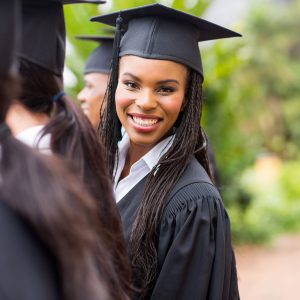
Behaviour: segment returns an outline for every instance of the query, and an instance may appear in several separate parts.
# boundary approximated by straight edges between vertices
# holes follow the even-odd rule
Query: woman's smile
[[[136,130],[142,132],[150,132],[156,130],[159,125],[159,123],[161,120],[162,119],[156,116],[134,113],[128,113],[128,117],[129,117],[132,123],[132,125],[135,129]]]

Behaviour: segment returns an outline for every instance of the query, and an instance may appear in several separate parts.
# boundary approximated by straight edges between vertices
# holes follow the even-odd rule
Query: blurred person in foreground
[[[102,152],[102,146],[94,129],[79,107],[76,107],[72,100],[67,97],[63,91],[63,72],[65,57],[65,22],[63,8],[63,4],[78,3],[97,3],[101,1],[84,0],[23,0],[21,11],[22,22],[21,31],[22,44],[17,54],[19,63],[20,91],[10,106],[6,120],[16,138],[41,152],[58,156],[71,166],[74,173],[84,183],[87,190],[92,197],[97,200],[97,212],[100,220],[105,230],[107,245],[110,249],[118,282],[114,282],[117,290],[123,291],[124,295],[130,290],[130,282],[129,269],[119,216],[114,199],[110,180],[107,173]]]
[[[25,145],[13,137],[9,128],[5,122],[7,110],[15,94],[18,82],[15,54],[19,35],[18,24],[20,13],[19,1],[14,0],[0,2],[0,17],[2,25],[0,29],[0,172],[0,300],[31,300],[35,299],[52,300],[100,300],[129,299],[126,291],[122,289],[114,263],[114,257],[107,240],[107,230],[99,218],[96,201],[88,194],[80,181],[68,169],[62,161],[55,157],[41,154]]]
[[[78,36],[79,39],[87,41],[94,41],[100,43],[100,44],[91,54],[85,65],[84,74],[85,87],[81,90],[77,97],[81,105],[83,111],[89,119],[93,126],[96,128],[98,127],[100,119],[100,112],[109,80],[109,76],[112,57],[113,51],[113,37],[103,36]]]
[[[126,262],[127,256],[120,221],[120,217],[113,196],[111,184],[104,161],[101,144],[95,130],[81,110],[63,91],[63,71],[65,59],[66,31],[63,4],[99,2],[90,0],[81,1],[71,0],[23,0],[22,7],[21,48],[18,52],[19,72],[21,85],[19,95],[13,102],[8,111],[7,122],[16,138],[41,152],[58,156],[71,165],[74,172],[81,179],[91,196],[97,200],[99,218],[107,230],[107,241],[114,257],[115,268],[118,275],[119,283],[115,285],[124,291],[129,289],[129,268]]]

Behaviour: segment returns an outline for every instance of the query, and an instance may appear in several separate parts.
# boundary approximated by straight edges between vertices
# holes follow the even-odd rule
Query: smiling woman
[[[172,134],[172,129],[184,104],[188,73],[187,68],[183,65],[170,61],[163,61],[143,58],[135,56],[123,56],[120,61],[120,73],[118,86],[116,92],[116,108],[118,117],[123,126],[130,137],[131,143],[135,149],[130,149],[133,153],[137,151],[141,153],[137,148],[142,147],[143,155],[164,138]]]
[[[139,289],[136,299],[175,300],[235,300],[239,299],[235,261],[231,243],[229,219],[219,193],[211,181],[207,155],[207,145],[205,135],[201,127],[203,70],[197,41],[237,36],[234,32],[193,16],[156,4],[97,17],[93,19],[109,25],[117,24],[114,61],[107,99],[100,126],[100,133],[106,148],[106,156],[110,173],[114,181],[114,186],[134,274],[135,283]],[[126,32],[118,46],[118,36],[124,28]],[[121,125],[126,132],[121,141]]]

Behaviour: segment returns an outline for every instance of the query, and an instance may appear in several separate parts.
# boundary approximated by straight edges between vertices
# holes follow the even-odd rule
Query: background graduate
[[[107,101],[100,126],[100,134],[104,142],[109,171],[114,180],[115,190],[136,282],[141,290],[136,299],[188,300],[232,300],[239,299],[235,261],[231,240],[229,219],[218,191],[211,182],[207,156],[207,142],[201,125],[203,72],[198,45],[199,41],[238,36],[239,34],[194,16],[157,4],[96,17],[91,20],[110,25],[118,24],[115,39],[114,63],[108,93]],[[121,135],[121,125],[127,133],[118,146]],[[119,45],[121,29],[126,31]]]
[[[84,74],[85,87],[79,92],[77,99],[80,101],[82,109],[91,122],[94,127],[97,128],[99,124],[100,118],[100,111],[104,98],[108,83],[113,50],[113,37],[105,36],[78,36],[78,38],[87,41],[92,41],[100,43],[100,44],[91,54],[85,65]]]
[[[53,300],[65,300],[88,299],[92,300],[113,299],[128,299],[127,291],[123,289],[119,276],[114,264],[115,258],[108,245],[106,229],[99,218],[96,203],[85,190],[80,181],[65,168],[63,162],[53,157],[41,155],[14,138],[5,122],[6,114],[11,100],[15,95],[17,83],[16,65],[14,60],[16,47],[19,40],[17,28],[20,12],[19,1],[11,0],[0,3],[0,72],[0,178],[0,300],[30,300],[34,299]]]

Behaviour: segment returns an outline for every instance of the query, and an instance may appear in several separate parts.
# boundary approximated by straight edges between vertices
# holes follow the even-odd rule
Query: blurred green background
[[[231,29],[241,32],[244,38],[217,41],[201,47],[205,76],[204,96],[205,100],[204,127],[212,144],[215,153],[220,179],[220,190],[232,221],[232,230],[235,243],[262,243],[283,232],[300,230],[300,81],[300,0],[271,1],[250,1],[246,13],[230,25]],[[76,99],[76,95],[83,85],[83,77],[82,72],[85,60],[96,44],[76,40],[75,36],[81,34],[99,34],[105,28],[98,23],[89,22],[90,17],[111,11],[158,2],[201,16],[209,9],[213,1],[208,0],[194,1],[175,0],[171,1],[121,0],[109,0],[106,6],[81,5],[65,6],[68,36],[66,83],[68,92]]]

